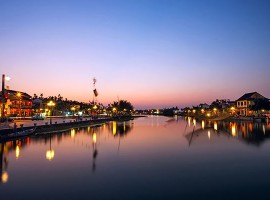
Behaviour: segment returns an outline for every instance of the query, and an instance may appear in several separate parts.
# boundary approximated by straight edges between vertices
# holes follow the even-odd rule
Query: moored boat
[[[24,130],[14,132],[4,135],[0,135],[0,141],[5,141],[17,139],[30,136],[34,134],[36,129],[36,127],[35,127],[33,128],[32,128]]]

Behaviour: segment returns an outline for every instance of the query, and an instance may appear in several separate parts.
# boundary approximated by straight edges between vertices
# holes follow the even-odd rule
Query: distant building
[[[199,104],[199,108],[204,109],[208,109],[210,106],[208,104],[204,103],[205,104]]]
[[[250,109],[251,106],[254,105],[254,101],[258,99],[264,99],[266,98],[257,92],[250,92],[252,93],[247,93],[242,96],[238,99],[237,98],[236,103],[237,109],[240,115],[251,115],[253,113]]]

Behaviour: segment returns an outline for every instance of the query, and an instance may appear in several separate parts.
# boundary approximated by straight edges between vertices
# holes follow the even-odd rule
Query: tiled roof
[[[6,90],[4,91],[8,94],[8,98],[11,99],[17,99],[18,97],[17,98],[17,93],[21,93],[21,97],[19,97],[23,100],[31,100],[31,96],[28,94],[27,93],[13,90]],[[2,90],[0,93],[0,98],[2,98]]]
[[[235,101],[247,100],[254,99],[252,96],[254,95],[263,97],[263,96],[256,92],[250,92],[252,93],[247,93],[242,96],[238,99]]]

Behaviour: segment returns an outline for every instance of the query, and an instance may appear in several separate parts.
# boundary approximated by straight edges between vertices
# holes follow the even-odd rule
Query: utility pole
[[[3,74],[2,77],[2,100],[1,98],[2,102],[1,116],[3,119],[4,115],[5,103],[5,74]]]

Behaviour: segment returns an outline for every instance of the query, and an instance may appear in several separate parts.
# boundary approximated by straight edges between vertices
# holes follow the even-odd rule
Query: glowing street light
[[[11,80],[11,78],[6,76],[5,79],[7,81]]]
[[[75,112],[76,108],[74,106],[72,107],[71,108],[71,109],[73,117],[74,117]]]
[[[19,116],[21,119],[21,93],[19,92],[17,92],[16,96],[18,97],[19,101]]]
[[[50,124],[52,124],[52,118],[53,112],[53,108],[55,105],[56,104],[52,101],[51,100],[48,104],[47,102],[47,106],[51,107],[51,111]]]

